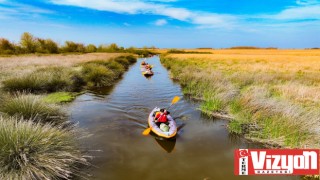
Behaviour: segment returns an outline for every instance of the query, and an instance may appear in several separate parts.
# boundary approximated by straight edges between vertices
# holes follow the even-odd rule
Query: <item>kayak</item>
[[[148,123],[150,128],[152,132],[161,137],[166,138],[171,138],[175,136],[176,136],[177,132],[177,126],[173,118],[169,115],[167,115],[169,130],[168,132],[165,132],[160,129],[154,121],[154,117],[153,116],[154,112],[159,111],[160,111],[160,108],[157,108],[157,107],[153,109],[149,115],[148,119]]]
[[[142,68],[146,68],[145,65],[141,65],[140,67]],[[152,69],[154,66],[155,65],[150,65],[150,69]]]
[[[146,71],[142,72],[143,75],[148,76],[152,76],[153,74],[153,72],[149,72]]]

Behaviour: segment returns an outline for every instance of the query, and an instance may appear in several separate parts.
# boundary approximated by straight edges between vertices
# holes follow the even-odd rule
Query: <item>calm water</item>
[[[115,87],[97,90],[91,93],[87,93],[77,98],[75,102],[70,105],[71,120],[78,122],[81,128],[85,129],[91,136],[85,139],[83,145],[95,157],[91,163],[96,167],[92,167],[88,170],[92,175],[92,179],[126,180],[131,179],[155,180],[178,179],[188,180],[219,179],[299,179],[294,177],[262,177],[255,177],[251,176],[241,177],[233,175],[233,150],[237,148],[259,148],[259,145],[251,144],[240,138],[231,136],[226,129],[226,122],[222,120],[215,120],[205,117],[197,109],[198,104],[183,98],[170,109],[172,117],[177,117],[177,124],[181,127],[176,140],[163,140],[151,135],[145,137],[141,133],[146,128],[148,114],[155,106],[166,107],[170,104],[172,98],[177,95],[183,97],[180,86],[170,79],[167,70],[160,64],[158,56],[147,60],[148,64],[153,64],[155,75],[147,80],[140,72],[140,65],[141,59],[134,65],[128,71]]]

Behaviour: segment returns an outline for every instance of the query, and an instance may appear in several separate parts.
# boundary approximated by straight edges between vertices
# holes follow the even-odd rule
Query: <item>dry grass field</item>
[[[53,66],[66,67],[70,67],[80,63],[86,62],[94,60],[105,59],[110,59],[124,54],[118,53],[89,53],[87,54],[70,54],[64,55],[66,54],[48,55],[23,55],[4,57],[0,57],[0,81],[10,76],[21,75],[27,73],[33,72],[35,69]]]
[[[209,51],[213,54],[169,54],[162,56],[162,61],[171,71],[173,77],[179,80],[184,88],[184,92],[191,95],[196,98],[204,100],[200,109],[208,114],[227,114],[233,118],[228,127],[232,132],[245,134],[252,139],[258,139],[264,142],[270,142],[290,147],[320,147],[320,131],[320,50],[268,50],[264,49],[244,50],[234,50],[197,50],[200,51]]]

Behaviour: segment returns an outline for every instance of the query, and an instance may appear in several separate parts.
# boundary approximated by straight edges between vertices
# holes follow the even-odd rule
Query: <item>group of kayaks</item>
[[[146,76],[150,76],[154,75],[154,72],[152,71],[153,65],[150,65],[144,61],[142,61],[141,66],[141,70],[143,75]]]
[[[148,117],[148,124],[149,128],[148,128],[142,133],[145,135],[149,134],[150,130],[151,131],[157,136],[168,139],[173,138],[176,136],[178,129],[177,131],[177,126],[175,120],[168,114],[166,115],[167,121],[165,124],[160,124],[160,126],[158,125],[157,124],[155,120],[155,114],[160,112],[161,109],[157,107],[155,107],[150,113]],[[143,75],[146,76],[151,76],[154,74],[152,70],[153,66],[154,65],[150,65],[144,61],[142,61],[141,64],[141,70]],[[174,104],[179,101],[180,97],[176,96],[172,99],[172,101],[170,107]],[[163,125],[167,128],[162,128],[161,126]]]

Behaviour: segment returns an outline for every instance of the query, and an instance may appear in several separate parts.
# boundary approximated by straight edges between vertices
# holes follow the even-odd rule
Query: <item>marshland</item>
[[[72,101],[79,95],[92,88],[112,86],[132,64],[136,63],[136,58],[134,54],[124,53],[119,50],[119,53],[103,53],[85,54],[85,52],[76,52],[71,50],[66,54],[65,47],[58,48],[54,41],[37,38],[28,33],[24,33],[18,46],[11,43],[4,39],[0,40],[1,53],[6,56],[0,57],[0,79],[1,83],[0,98],[0,112],[1,126],[0,140],[1,152],[0,179],[59,179],[86,178],[87,174],[81,172],[80,168],[89,164],[88,160],[90,156],[86,155],[80,147],[80,140],[84,135],[76,125],[77,122],[72,122],[68,119],[69,115],[63,103]],[[48,42],[59,50],[54,52],[48,51],[41,51],[37,48],[43,49],[40,42]],[[65,42],[67,47],[69,42]]]
[[[101,46],[104,51],[92,45],[67,42],[62,46],[57,46],[57,52],[43,51],[41,40],[27,33],[22,35],[21,43],[8,45],[8,41],[2,40],[2,48],[6,49],[0,58],[1,80],[0,103],[0,144],[1,150],[0,179],[110,179],[159,179],[180,177],[186,179],[233,178],[233,150],[239,148],[291,147],[314,148],[319,147],[319,98],[320,50],[238,49],[191,49],[182,50],[121,48],[114,44]],[[176,138],[168,140],[152,135],[145,137],[140,134],[147,126],[147,116],[154,107],[168,107],[173,96],[179,96],[183,99],[170,109],[179,129]],[[153,65],[154,77],[145,78],[141,73],[140,64],[143,60]],[[158,171],[172,165],[173,171],[169,174]],[[297,179],[300,177],[272,177],[276,179]],[[158,53],[162,55],[149,58],[142,57]],[[23,46],[26,35],[30,45]],[[54,41],[45,40],[51,45]],[[9,52],[7,47],[14,47]]]
[[[319,148],[320,96],[320,50],[288,50],[266,49],[234,49],[214,50],[206,49],[197,51],[202,52],[207,52],[207,54],[171,53],[163,54],[160,61],[170,70],[171,76],[181,84],[183,88],[183,93],[201,101],[200,110],[211,117],[229,119],[228,128],[231,133],[240,134],[252,140],[258,141],[283,147],[298,148]]]

